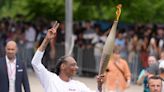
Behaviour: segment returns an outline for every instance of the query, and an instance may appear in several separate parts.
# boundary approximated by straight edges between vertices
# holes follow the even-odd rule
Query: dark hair
[[[161,84],[162,82],[162,78],[159,76],[150,76],[152,77],[148,78],[148,84],[150,80],[152,79],[159,80],[157,79],[161,80]]]
[[[63,56],[61,57],[57,60],[57,61],[55,65],[55,67],[54,74],[55,72],[58,76],[60,72],[60,68],[61,64],[65,63],[67,61],[65,59],[70,56]]]
[[[160,69],[160,73],[164,73],[164,68],[160,68],[159,71]]]
[[[121,51],[120,47],[116,46],[115,46],[113,50],[113,53],[118,53],[118,55]]]

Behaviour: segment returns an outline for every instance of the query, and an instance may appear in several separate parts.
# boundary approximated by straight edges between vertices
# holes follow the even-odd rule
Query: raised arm
[[[32,65],[34,70],[36,74],[39,78],[40,81],[44,88],[48,88],[46,87],[50,86],[46,84],[52,79],[48,76],[51,75],[51,72],[50,72],[45,68],[41,62],[44,52],[49,42],[55,37],[56,37],[56,31],[59,25],[60,24],[56,22],[51,29],[48,30],[47,34],[44,39],[43,41],[36,52],[35,53],[35,54],[32,60]]]
[[[47,46],[51,39],[52,40],[55,36],[56,38],[56,33],[58,26],[59,28],[59,23],[57,22],[56,21],[52,28],[48,30],[47,34],[43,41],[39,47],[38,50],[42,52],[46,49]]]

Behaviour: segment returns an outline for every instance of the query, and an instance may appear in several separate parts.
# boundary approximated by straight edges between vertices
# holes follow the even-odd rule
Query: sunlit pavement
[[[44,92],[42,87],[39,81],[34,72],[30,71],[28,71],[29,78],[30,82],[31,92]],[[83,82],[92,90],[94,91],[92,92],[95,92],[96,88],[96,79],[95,78],[81,77],[75,76],[77,77],[74,77],[75,80],[79,80]],[[132,85],[131,84],[130,88],[129,88],[124,92],[143,92],[143,87],[142,86]]]

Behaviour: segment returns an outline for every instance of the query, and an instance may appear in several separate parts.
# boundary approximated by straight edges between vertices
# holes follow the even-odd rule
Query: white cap
[[[161,60],[159,65],[159,69],[162,68],[164,69],[164,60]]]

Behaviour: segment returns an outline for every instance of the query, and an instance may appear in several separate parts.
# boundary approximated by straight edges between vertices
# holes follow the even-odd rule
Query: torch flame
[[[116,21],[118,21],[121,14],[121,12],[122,4],[119,4],[115,7],[117,8],[116,15]]]

